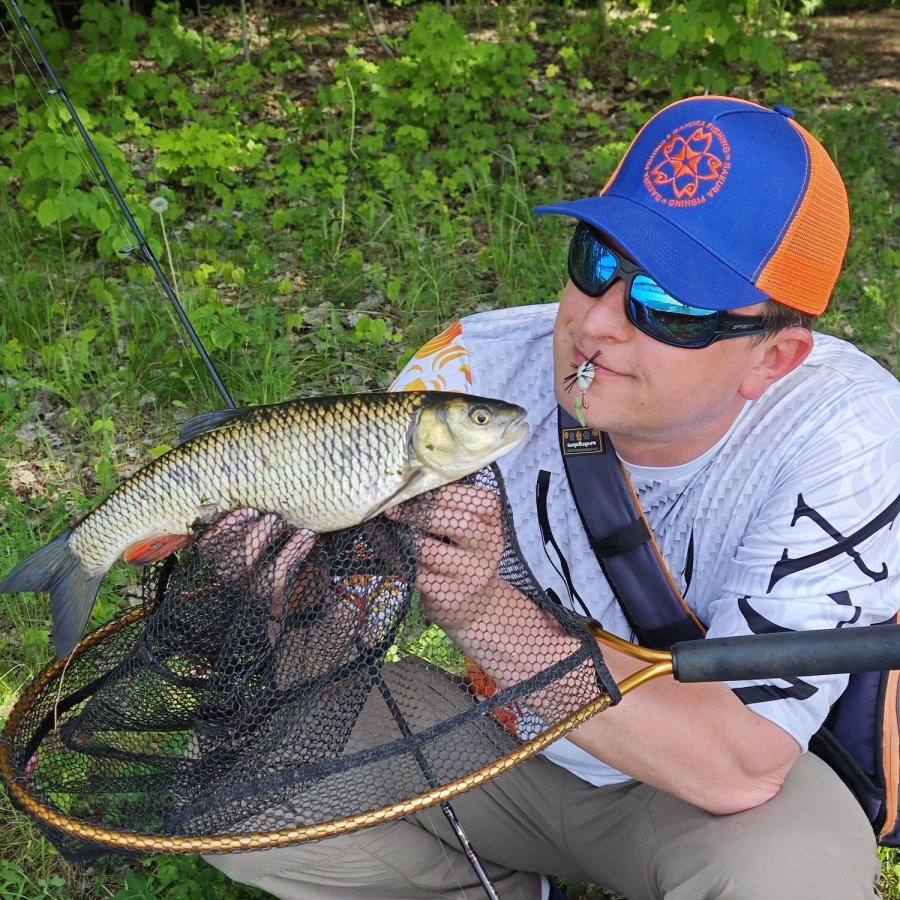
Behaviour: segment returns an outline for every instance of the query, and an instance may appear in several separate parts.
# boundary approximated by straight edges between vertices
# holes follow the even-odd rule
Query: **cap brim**
[[[646,207],[625,198],[605,195],[572,201],[567,201],[536,207],[533,211],[536,215],[557,214],[571,216],[593,226],[616,242],[633,261],[644,269],[669,293],[681,302],[707,309],[720,310],[735,309],[763,302],[769,298],[726,264],[669,222]]]

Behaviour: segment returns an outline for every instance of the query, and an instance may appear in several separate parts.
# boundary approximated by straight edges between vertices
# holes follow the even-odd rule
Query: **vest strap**
[[[582,426],[560,406],[559,415],[560,448],[571,492],[594,554],[637,639],[642,645],[656,649],[668,649],[674,642],[705,637],[705,629],[687,605],[666,567],[627,474],[606,434]]]
[[[651,535],[645,521],[639,518],[603,539],[591,539],[590,543],[594,553],[606,559],[633,550],[651,539]]]

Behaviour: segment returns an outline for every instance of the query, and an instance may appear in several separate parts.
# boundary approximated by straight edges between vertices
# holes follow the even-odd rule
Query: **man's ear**
[[[806,359],[813,347],[813,338],[811,330],[796,326],[782,329],[752,349],[757,351],[755,364],[748,372],[741,384],[739,393],[744,399],[751,400],[757,399],[773,384],[794,370]]]

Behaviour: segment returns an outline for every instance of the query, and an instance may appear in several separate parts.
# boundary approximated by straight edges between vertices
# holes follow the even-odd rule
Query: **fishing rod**
[[[119,250],[124,254],[136,253],[149,265],[164,291],[227,407],[234,409],[235,403],[220,376],[182,306],[174,289],[166,277],[150,246],[145,239],[129,208],[73,105],[55,70],[49,61],[43,48],[16,0],[7,0],[21,27],[37,51],[41,64],[53,85],[53,90],[48,93],[58,96],[63,102],[136,239],[138,244]]]

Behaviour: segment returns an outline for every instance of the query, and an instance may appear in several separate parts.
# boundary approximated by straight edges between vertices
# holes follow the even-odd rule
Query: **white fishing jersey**
[[[900,383],[889,372],[848,343],[816,333],[813,351],[801,366],[744,407],[728,433],[702,457],[680,466],[655,468],[625,464],[661,552],[686,601],[713,637],[780,631],[864,626],[892,618],[900,607]],[[456,323],[420,350],[396,379],[393,388],[459,391],[506,400],[527,408],[530,435],[500,462],[522,552],[541,586],[567,607],[597,620],[608,631],[633,640],[629,626],[593,554],[570,492],[560,451],[556,400],[553,393],[552,335],[557,303],[477,314]],[[744,703],[791,734],[804,749],[847,684],[845,675],[728,683]],[[563,738],[544,754],[591,783],[602,785],[627,778]],[[541,473],[550,473],[545,515],[552,541],[540,529],[535,487]]]

